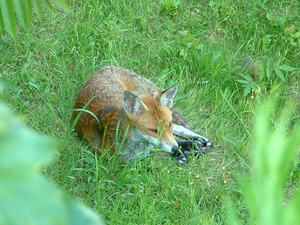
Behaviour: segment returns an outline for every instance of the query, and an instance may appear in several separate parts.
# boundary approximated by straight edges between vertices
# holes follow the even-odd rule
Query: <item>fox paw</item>
[[[195,155],[202,154],[206,152],[206,150],[210,149],[214,146],[212,142],[210,140],[206,140],[201,138],[197,138],[192,141],[193,145],[192,146],[194,149]]]
[[[180,150],[179,150],[175,152],[174,155],[174,160],[181,166],[185,166],[188,162],[187,158],[184,153]]]

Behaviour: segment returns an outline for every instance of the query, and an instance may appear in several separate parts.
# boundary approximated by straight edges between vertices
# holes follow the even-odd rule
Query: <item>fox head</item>
[[[130,91],[125,91],[123,95],[124,103],[124,109],[129,124],[130,122],[131,132],[132,133],[143,141],[148,142],[148,147],[153,148],[157,147],[163,149],[167,152],[176,152],[178,149],[178,145],[173,135],[172,113],[171,108],[173,104],[173,100],[176,93],[179,87],[176,85],[162,92],[157,98],[157,99],[149,97],[141,98],[135,95]]]

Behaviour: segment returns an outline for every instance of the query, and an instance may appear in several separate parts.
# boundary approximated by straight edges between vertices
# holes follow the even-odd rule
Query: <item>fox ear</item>
[[[140,115],[142,112],[143,111],[147,109],[147,106],[143,103],[139,97],[135,95],[130,91],[125,91],[123,95],[124,105],[124,111],[128,114],[130,114],[134,116]]]
[[[166,107],[171,108],[173,105],[173,100],[178,90],[178,85],[176,85],[162,92],[161,99],[160,98],[161,105]]]

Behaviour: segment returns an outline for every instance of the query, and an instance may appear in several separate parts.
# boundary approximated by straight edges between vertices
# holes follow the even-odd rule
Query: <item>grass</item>
[[[239,217],[246,223],[252,222],[242,200],[242,193],[237,180],[238,174],[249,175],[251,168],[252,129],[260,99],[266,98],[272,93],[276,93],[280,111],[284,109],[286,102],[294,106],[294,110],[291,127],[299,120],[300,107],[299,98],[299,70],[284,73],[285,83],[271,70],[271,78],[263,77],[263,71],[270,57],[279,58],[280,65],[286,64],[300,69],[299,54],[300,40],[296,38],[297,46],[292,45],[291,36],[285,35],[284,30],[294,26],[300,31],[299,16],[300,4],[297,0],[276,2],[243,1],[238,3],[230,0],[205,2],[193,1],[144,1],[68,1],[69,6],[74,10],[70,13],[46,14],[42,23],[34,22],[34,26],[27,33],[19,29],[16,42],[6,35],[0,39],[0,78],[11,81],[19,91],[8,91],[0,96],[27,124],[43,134],[51,136],[59,142],[60,153],[53,165],[45,169],[45,174],[68,194],[77,198],[100,213],[107,224],[200,224],[224,224],[228,220],[226,198],[233,199]],[[158,154],[132,165],[120,165],[114,160],[107,162],[104,156],[98,158],[91,154],[86,144],[77,137],[76,133],[70,131],[70,117],[78,91],[91,75],[105,65],[117,65],[130,69],[148,78],[162,88],[167,88],[173,84],[179,83],[179,91],[176,98],[175,105],[190,123],[196,131],[210,138],[217,145],[205,155],[199,158],[190,158],[189,164],[183,168],[179,168],[170,156]],[[261,78],[256,83],[262,89],[253,100],[249,95],[244,96],[244,88],[237,80],[243,79],[242,75],[254,77],[254,70]],[[267,13],[273,13],[274,21],[267,19]],[[290,181],[290,193],[297,178]],[[274,19],[282,19],[282,23],[276,24]],[[251,58],[251,62],[247,64],[247,59]],[[273,126],[278,123],[274,119]]]

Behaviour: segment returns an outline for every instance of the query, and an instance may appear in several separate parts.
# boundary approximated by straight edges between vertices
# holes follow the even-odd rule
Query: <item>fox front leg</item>
[[[213,143],[207,138],[200,135],[180,125],[173,124],[173,134],[175,134],[177,136],[183,137],[189,139],[187,140],[177,140],[178,145],[181,146],[182,150],[185,151],[189,151],[189,153],[191,149],[194,148],[194,154],[197,155],[203,153],[205,153],[206,150],[211,148],[213,147]]]

